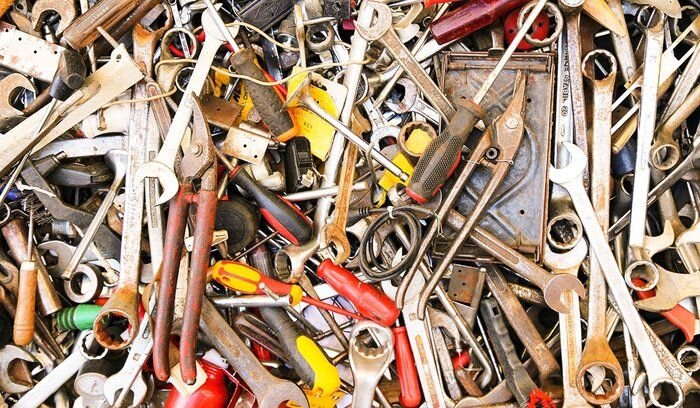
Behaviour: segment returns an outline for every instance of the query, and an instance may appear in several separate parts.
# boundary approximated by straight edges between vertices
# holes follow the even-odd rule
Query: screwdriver
[[[273,135],[282,140],[288,139],[295,135],[298,131],[289,114],[283,106],[283,101],[271,86],[266,86],[244,79],[243,82],[256,110]],[[211,0],[203,0],[210,11],[218,28],[232,48],[233,53],[229,60],[233,68],[242,75],[250,77],[262,82],[269,82],[256,62],[256,58],[252,48],[240,49],[225,24]]]
[[[406,193],[417,202],[424,203],[429,200],[452,174],[456,169],[460,159],[462,147],[478,121],[486,116],[480,105],[489,90],[544,7],[547,0],[539,0],[533,9],[511,43],[505,51],[495,67],[489,74],[471,101],[463,101],[443,132],[429,143],[416,165],[415,169],[408,182]]]
[[[272,307],[259,309],[260,315],[280,342],[282,348],[289,357],[289,361],[301,379],[310,387],[313,394],[319,396],[330,396],[339,389],[341,382],[337,368],[329,361],[328,357],[315,341],[306,334],[291,318],[284,310]],[[265,246],[260,246],[253,253],[250,259],[253,266],[257,267],[264,277],[273,278],[274,272],[268,251]]]
[[[303,295],[301,287],[295,284],[289,284],[267,277],[256,269],[246,264],[234,261],[222,260],[213,265],[210,269],[213,279],[222,284],[230,289],[247,294],[274,294],[280,296],[290,296],[290,305],[295,306],[301,302],[358,320],[365,320],[363,316],[333,305]]]
[[[27,346],[32,340],[34,335],[35,319],[35,309],[37,285],[37,266],[33,259],[32,249],[34,230],[33,210],[29,210],[29,221],[26,258],[21,262],[19,274],[19,283],[16,308],[13,331],[13,340],[15,344],[22,346]]]
[[[336,265],[329,259],[325,259],[317,268],[317,273],[319,277],[327,282],[333,289],[352,303],[357,311],[363,316],[387,327],[393,325],[399,316],[400,312],[396,305],[388,296],[371,285],[361,281],[352,273],[343,267]]]
[[[308,242],[312,237],[313,232],[310,221],[296,206],[262,186],[251,176],[239,166],[234,167],[226,157],[221,152],[217,150],[217,154],[229,171],[229,177],[233,183],[245,190],[255,199],[261,209],[261,213],[268,223],[285,238],[292,242],[293,244],[298,245]]]
[[[86,67],[82,58],[79,53],[71,49],[65,49],[61,54],[59,58],[58,68],[49,87],[49,94],[52,99],[49,102],[32,138],[35,139],[43,130],[45,125],[52,113],[57,101],[64,101],[68,99],[74,91],[82,87],[84,83],[86,74]],[[0,194],[0,206],[3,204],[10,190],[14,184],[31,153],[31,149],[22,158],[9,178]]]

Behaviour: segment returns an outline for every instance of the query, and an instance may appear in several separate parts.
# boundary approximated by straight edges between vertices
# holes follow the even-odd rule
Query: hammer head
[[[553,166],[550,166],[549,177],[552,182],[562,185],[573,181],[579,179],[582,175],[587,164],[587,158],[581,149],[574,144],[566,142],[561,144],[570,154],[570,162],[565,168],[557,168]]]

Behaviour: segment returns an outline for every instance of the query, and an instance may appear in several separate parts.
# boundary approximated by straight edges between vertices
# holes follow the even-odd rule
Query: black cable
[[[433,211],[417,206],[410,205],[396,208],[363,209],[365,214],[381,214],[378,218],[371,222],[360,243],[359,253],[360,267],[363,273],[370,279],[377,281],[391,279],[408,269],[415,260],[422,235],[421,227],[416,212],[432,216]],[[378,230],[386,223],[400,222],[408,227],[408,233],[410,244],[407,249],[406,254],[397,264],[391,267],[383,266],[374,250],[375,236]],[[379,246],[381,251],[383,242]]]

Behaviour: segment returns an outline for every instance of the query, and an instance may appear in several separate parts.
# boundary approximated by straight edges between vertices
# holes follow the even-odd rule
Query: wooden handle
[[[34,323],[37,279],[37,273],[36,264],[31,261],[25,261],[21,263],[20,274],[18,298],[14,323],[13,338],[14,343],[21,346],[27,345],[32,341],[34,333]]]

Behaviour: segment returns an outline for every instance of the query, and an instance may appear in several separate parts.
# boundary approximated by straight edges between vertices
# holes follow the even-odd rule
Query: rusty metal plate
[[[51,82],[57,69],[60,54],[63,52],[64,48],[41,39],[22,32],[12,25],[4,22],[0,22],[0,65],[11,69],[15,71],[35,78],[44,82]]]
[[[515,157],[514,164],[492,200],[491,205],[484,215],[480,225],[510,246],[537,261],[541,261],[542,248],[545,243],[545,227],[548,199],[548,170],[552,131],[552,121],[554,105],[555,53],[528,54],[516,53],[511,59],[486,96],[482,104],[488,116],[489,123],[501,115],[511,100],[516,72],[520,70],[527,72],[527,82],[525,116],[525,133],[521,147]],[[453,53],[444,54],[439,81],[449,100],[455,104],[462,98],[471,99],[498,61],[500,56],[491,56],[485,52]],[[467,215],[475,203],[475,198],[490,176],[490,172],[483,168],[477,168],[465,190],[457,202],[456,209]],[[491,258],[476,247],[468,243],[460,253],[460,259]],[[437,243],[438,256],[441,245]]]

